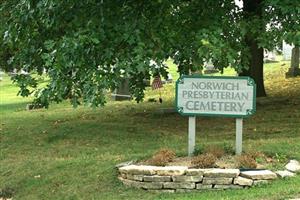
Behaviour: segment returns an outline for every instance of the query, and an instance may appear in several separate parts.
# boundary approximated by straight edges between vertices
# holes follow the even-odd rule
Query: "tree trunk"
[[[264,55],[263,48],[259,47],[255,37],[254,35],[249,33],[246,37],[245,41],[248,46],[250,50],[250,56],[249,69],[245,70],[244,70],[238,75],[243,76],[249,76],[254,79],[255,82],[257,86],[257,97],[261,97],[266,96],[265,87],[264,89],[263,67],[263,57]],[[244,15],[246,20],[254,16],[258,16],[261,17],[261,12],[260,5],[262,1],[263,0],[243,0],[243,6]],[[262,24],[261,26],[262,32],[264,28]]]
[[[296,46],[292,49],[291,64],[289,70],[286,74],[287,79],[288,78],[291,77],[295,77],[300,75],[299,61],[300,53],[300,48],[297,46]]]

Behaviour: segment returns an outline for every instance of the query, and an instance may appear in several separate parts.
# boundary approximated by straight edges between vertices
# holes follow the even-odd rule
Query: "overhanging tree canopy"
[[[205,61],[211,60],[219,69],[229,66],[235,68],[238,72],[252,76],[258,84],[258,95],[264,95],[262,78],[262,74],[252,72],[259,67],[262,69],[262,62],[252,62],[262,54],[256,52],[262,48],[272,49],[283,39],[300,45],[300,0],[243,0],[244,8],[239,8],[233,0],[160,0],[146,1],[124,0],[113,1],[105,0],[67,1],[49,0],[10,0],[1,3],[0,8],[1,59],[0,64],[5,70],[20,69],[41,74],[45,68],[50,79],[49,85],[40,90],[35,91],[37,96],[37,102],[47,105],[52,101],[59,102],[69,97],[75,106],[81,102],[96,106],[105,104],[104,94],[107,89],[115,88],[122,77],[129,77],[131,90],[137,101],[143,100],[145,85],[143,80],[157,73],[166,75],[167,67],[163,64],[166,59],[172,58],[178,66],[178,71],[183,74],[201,67]],[[23,75],[17,75],[14,80],[21,86],[20,94],[24,96],[28,95],[35,89],[37,81],[34,77]]]

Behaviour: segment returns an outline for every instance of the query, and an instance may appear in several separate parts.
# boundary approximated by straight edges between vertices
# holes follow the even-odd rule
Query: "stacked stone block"
[[[277,178],[276,174],[269,170],[251,170],[241,171],[238,169],[188,169],[188,167],[178,166],[170,166],[162,167],[137,165],[131,165],[127,166],[119,167],[119,179],[126,185],[132,187],[141,188],[146,190],[166,192],[184,192],[206,190],[241,189],[250,187],[262,183],[266,183],[269,181]]]

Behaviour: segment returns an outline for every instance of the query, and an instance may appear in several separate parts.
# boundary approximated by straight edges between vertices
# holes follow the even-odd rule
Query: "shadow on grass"
[[[12,103],[6,104],[0,104],[0,114],[6,112],[11,112],[22,111],[26,110],[26,105],[32,102],[28,101],[25,101],[27,102]]]

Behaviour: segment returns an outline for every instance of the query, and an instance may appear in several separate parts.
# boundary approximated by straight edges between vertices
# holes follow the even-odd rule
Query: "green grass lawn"
[[[161,148],[165,147],[175,150],[178,155],[185,155],[187,151],[187,118],[174,114],[158,114],[154,111],[160,108],[172,107],[174,103],[174,84],[169,84],[163,88],[162,95],[164,100],[163,104],[146,102],[148,98],[158,98],[158,91],[147,90],[145,102],[138,104],[134,102],[110,102],[103,108],[92,109],[85,107],[74,109],[66,102],[58,105],[54,104],[48,109],[26,111],[25,106],[33,99],[16,97],[17,88],[13,86],[7,76],[0,83],[0,174],[0,189],[4,192],[13,193],[13,200],[22,199],[97,199],[101,200],[124,199],[238,199],[285,199],[300,196],[300,175],[292,179],[275,181],[271,184],[245,190],[209,191],[195,193],[165,194],[150,193],[142,190],[124,187],[118,180],[115,165],[124,161],[147,158]],[[274,63],[265,65],[265,81],[267,92],[269,96],[258,100],[257,113],[244,121],[244,151],[261,151],[273,156],[275,160],[280,160],[277,164],[271,167],[275,168],[284,164],[287,160],[292,158],[300,160],[300,78],[284,79],[284,73],[287,69],[288,63]],[[228,144],[233,145],[235,140],[234,119],[224,118],[214,118],[198,117],[197,122],[197,145],[217,144],[221,145]],[[176,70],[172,68],[174,75]]]

